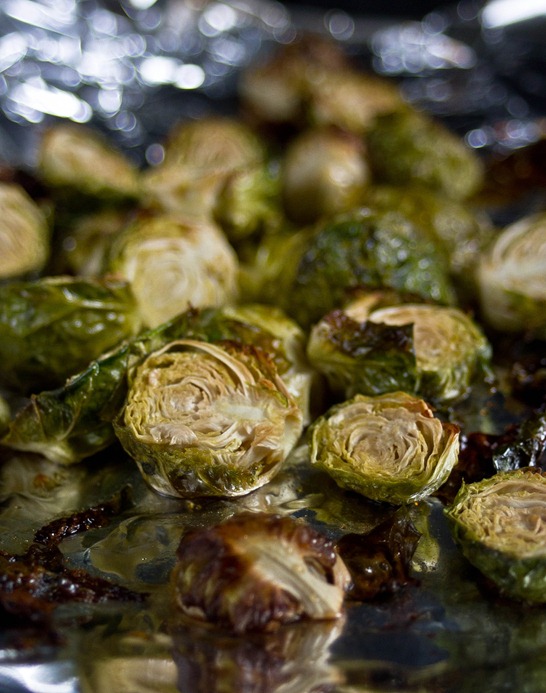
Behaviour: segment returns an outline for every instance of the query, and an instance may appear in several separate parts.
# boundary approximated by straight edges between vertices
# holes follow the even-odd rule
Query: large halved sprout
[[[89,362],[127,338],[134,336],[141,326],[133,295],[127,282],[110,279],[81,279],[65,276],[56,276],[28,282],[16,281],[0,286],[0,380],[8,386],[27,392],[62,385],[65,379],[87,366]]]
[[[502,592],[512,597],[535,603],[546,603],[546,478],[544,474],[529,468],[499,473],[494,476],[479,482],[463,485],[451,506],[446,509],[446,514],[451,524],[453,535],[467,559],[485,575],[496,583]]]
[[[49,246],[50,234],[46,218],[39,206],[27,194],[21,186],[9,183],[0,183],[0,279],[9,279],[32,273],[37,273],[43,269],[49,257],[50,250]]]
[[[171,576],[176,604],[184,614],[196,620],[211,623],[239,634],[274,630],[283,624],[303,620],[325,620],[336,619],[341,615],[345,594],[350,582],[350,576],[332,541],[307,524],[289,517],[246,512],[212,528],[194,530],[183,536],[177,551],[177,563]]]
[[[446,480],[457,460],[459,449],[459,431],[458,426],[439,420],[425,401],[401,392],[373,397],[360,395],[334,406],[313,424],[310,446],[310,462],[325,470],[340,486],[357,492],[372,500],[400,504],[419,500],[434,493]]]
[[[312,328],[308,345],[309,359],[318,370],[326,375],[333,390],[349,397],[356,393],[371,395],[398,390],[405,390],[442,404],[454,401],[465,395],[478,375],[488,374],[492,350],[488,341],[476,323],[459,309],[431,304],[410,303],[373,308],[374,294],[369,294],[348,303],[345,308],[328,314]]]
[[[504,229],[498,236],[489,250],[482,258],[478,271],[481,308],[484,318],[489,325],[501,331],[512,332],[526,332],[541,339],[546,339],[546,213],[539,213],[520,220]]]
[[[110,250],[109,270],[126,279],[132,287],[144,325],[154,327],[174,317],[191,306],[198,308],[224,305],[234,300],[237,289],[237,258],[222,231],[214,224],[179,218],[171,215],[159,215],[139,219],[127,227],[115,239]]]
[[[181,339],[149,355],[135,370],[123,412],[114,423],[116,432],[124,448],[135,459],[148,484],[161,494],[183,497],[214,496],[236,496],[245,494],[263,485],[274,476],[296,443],[302,431],[302,413],[277,373],[272,360],[263,351],[229,342],[222,346],[199,341]]]

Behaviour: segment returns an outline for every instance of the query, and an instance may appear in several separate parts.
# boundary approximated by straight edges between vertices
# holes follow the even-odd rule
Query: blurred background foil
[[[544,134],[543,116],[546,109],[546,58],[540,31],[545,25],[546,1],[491,0],[488,4],[467,0],[454,4],[412,3],[410,9],[395,3],[358,3],[347,0],[322,0],[314,5],[257,0],[223,2],[216,0],[4,0],[0,7],[0,156],[8,164],[32,167],[35,137],[43,124],[57,118],[93,124],[106,131],[141,164],[153,158],[153,146],[176,120],[197,117],[212,109],[234,110],[237,74],[275,44],[289,42],[300,29],[331,36],[368,67],[398,80],[407,100],[447,120],[474,148],[493,147],[512,149],[534,142]]]

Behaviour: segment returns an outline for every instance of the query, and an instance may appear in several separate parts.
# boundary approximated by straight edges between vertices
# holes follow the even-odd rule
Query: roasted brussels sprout
[[[308,525],[291,517],[253,513],[244,513],[212,528],[191,531],[183,536],[177,551],[177,562],[172,575],[172,581],[176,603],[183,613],[197,620],[210,622],[239,634],[273,630],[281,625],[304,619],[325,620],[338,618],[341,614],[345,593],[350,581],[347,569],[337,554],[333,542]]]
[[[401,108],[403,103],[399,90],[393,83],[373,75],[355,69],[348,58],[336,43],[325,38],[314,36],[303,36],[279,49],[273,56],[262,63],[252,67],[243,74],[240,84],[240,94],[244,110],[259,124],[290,125],[301,128],[311,125],[334,125],[347,131],[362,134],[369,126],[376,115]]]
[[[477,192],[482,183],[483,171],[481,163],[474,151],[466,147],[463,141],[441,123],[422,113],[407,108],[403,110],[378,117],[368,132],[366,140],[372,174],[376,182],[404,186],[410,183],[422,185],[445,194],[454,199],[464,199]]]
[[[29,403],[19,410],[10,424],[8,432],[0,442],[6,447],[38,453],[58,463],[73,464],[89,457],[113,443],[116,439],[111,422],[122,409],[127,391],[127,372],[149,354],[176,339],[187,338],[213,342],[230,340],[254,345],[267,353],[274,362],[288,390],[298,403],[306,424],[310,419],[311,399],[316,400],[316,372],[309,369],[304,356],[304,337],[297,325],[278,310],[259,306],[238,306],[232,308],[199,310],[191,309],[156,328],[144,332],[94,361],[86,368],[68,380],[61,388],[32,395]]]
[[[126,156],[116,149],[97,132],[86,126],[71,123],[55,125],[46,130],[39,146],[37,166],[38,175],[47,185],[54,189],[63,189],[67,191],[102,200],[137,199],[140,193],[139,171]]]
[[[317,221],[321,217],[348,211],[361,204],[364,190],[368,182],[369,174],[361,140],[342,131],[322,128],[306,130],[288,144],[282,163],[282,191],[284,207],[289,218],[298,223],[308,223]]]
[[[144,204],[160,210],[206,217],[211,216],[220,190],[226,179],[232,174],[265,163],[265,151],[258,136],[241,121],[226,117],[212,116],[182,123],[172,130],[165,144],[165,155],[162,163],[149,169],[143,176]]]
[[[451,274],[456,277],[458,291],[466,290],[467,295],[473,296],[475,291],[475,269],[481,253],[490,242],[493,236],[493,228],[486,216],[473,210],[469,206],[442,193],[423,186],[406,184],[402,186],[368,186],[365,195],[365,203],[377,208],[399,210],[427,234],[435,240],[443,256],[447,258]]]
[[[539,213],[525,218],[505,228],[498,236],[488,251],[483,256],[478,269],[478,274],[481,310],[485,320],[491,327],[504,332],[524,332],[540,339],[546,339],[546,213]]]
[[[197,308],[224,305],[234,300],[237,292],[237,259],[234,251],[220,229],[213,223],[190,220],[163,214],[138,219],[127,227],[116,237],[111,246],[108,261],[108,270],[117,276],[125,278],[130,284],[137,302],[139,313],[145,326],[155,327],[184,311],[190,306]]]
[[[50,234],[46,217],[40,208],[24,190],[17,183],[0,183],[0,280],[9,279],[40,272],[44,267],[49,257],[50,251]]]
[[[451,525],[453,536],[468,560],[499,587],[502,592],[511,597],[533,603],[546,603],[546,478],[545,474],[529,469],[502,472],[482,481],[463,485],[452,504],[445,512]]]
[[[348,303],[343,310],[333,311],[325,316],[312,328],[308,344],[308,356],[311,363],[328,378],[332,390],[348,398],[357,393],[371,395],[400,390],[417,394],[437,404],[447,404],[463,397],[479,374],[483,377],[492,375],[491,366],[492,348],[479,327],[470,317],[457,308],[429,304],[409,303],[376,308],[371,305],[373,293]]]
[[[42,388],[59,386],[70,376],[82,369],[92,360],[138,332],[141,326],[133,296],[127,282],[110,279],[81,279],[59,276],[26,282],[11,282],[0,286],[0,328],[2,335],[0,342],[0,379],[7,386],[25,392],[37,391]]]
[[[278,375],[273,362],[263,351],[229,342],[222,346],[195,340],[178,340],[151,354],[137,367],[131,378],[129,391],[123,412],[114,422],[116,433],[125,449],[136,461],[147,483],[159,493],[176,497],[223,496],[238,496],[260,487],[274,476],[296,443],[302,431],[302,412]]]
[[[453,424],[445,423],[435,417],[433,411],[425,401],[400,391],[375,397],[357,396],[334,406],[313,423],[310,444],[310,460],[330,475],[341,487],[351,489],[373,500],[396,504],[402,504],[422,499],[434,493],[446,480],[457,460],[459,449],[459,427]]]
[[[305,327],[317,321],[328,312],[346,302],[350,290],[360,286],[370,289],[387,288],[410,293],[442,303],[454,302],[454,291],[448,276],[447,267],[442,262],[434,243],[401,214],[379,211],[367,208],[360,208],[351,212],[325,220],[311,230],[304,229],[288,239],[273,235],[271,239],[264,239],[256,254],[255,263],[247,275],[257,280],[253,290],[261,296],[261,300],[279,305],[292,317]]]
[[[11,415],[11,409],[6,399],[0,394],[0,435],[2,435],[6,432],[8,428]]]

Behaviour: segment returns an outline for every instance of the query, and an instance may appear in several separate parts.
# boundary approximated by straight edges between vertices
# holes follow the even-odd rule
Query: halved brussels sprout
[[[311,363],[327,377],[333,391],[349,397],[357,393],[372,395],[399,390],[418,394],[428,400],[444,404],[462,398],[478,375],[489,376],[492,351],[490,344],[476,323],[459,309],[437,305],[409,303],[373,308],[373,293],[348,303],[343,309],[328,314],[312,328],[308,344],[308,356]]]
[[[63,276],[56,276],[28,282],[12,282],[0,286],[0,378],[5,385],[26,392],[37,391],[44,387],[58,387],[67,378],[82,369],[92,360],[127,338],[135,335],[141,326],[133,295],[127,282],[111,279],[81,279]]]
[[[377,182],[403,186],[410,184],[419,184],[445,194],[454,199],[464,199],[475,193],[480,188],[483,178],[483,169],[480,161],[475,152],[465,145],[464,141],[438,121],[422,113],[407,109],[379,116],[367,133],[368,154],[374,178]]]
[[[322,217],[348,211],[361,204],[364,190],[369,181],[369,171],[364,155],[364,149],[360,139],[345,132],[333,129],[319,128],[306,130],[288,144],[283,158],[281,174],[283,202],[288,217],[298,223],[313,223]]]
[[[191,309],[154,329],[146,331],[99,358],[69,380],[60,388],[31,395],[30,402],[17,412],[0,444],[10,448],[38,453],[57,463],[72,464],[87,458],[110,445],[116,439],[111,422],[122,409],[127,391],[127,373],[149,354],[176,339],[187,338],[213,342],[228,340],[250,344],[266,352],[273,361],[288,390],[297,401],[307,424],[310,419],[311,388],[315,388],[316,372],[309,370],[304,357],[303,335],[297,325],[279,311],[269,306],[240,306],[233,308],[197,310]]]
[[[184,311],[190,306],[198,308],[224,305],[234,300],[237,292],[237,273],[238,265],[235,253],[222,232],[215,224],[180,218],[172,215],[160,215],[138,219],[123,230],[114,240],[109,252],[108,269],[115,275],[125,278],[130,284],[136,299],[140,315],[145,326],[155,327]]]
[[[0,183],[0,279],[10,279],[42,270],[47,262],[50,252],[50,234],[46,218],[39,206],[27,194],[18,184]]]
[[[374,397],[360,395],[334,406],[313,424],[310,443],[310,460],[329,474],[339,486],[355,491],[373,500],[395,504],[402,504],[422,499],[434,493],[446,480],[457,460],[459,449],[459,429],[455,424],[445,423],[435,417],[433,411],[425,401],[402,392],[397,392]]]
[[[200,217],[211,216],[221,188],[227,178],[235,172],[249,169],[265,162],[265,150],[258,136],[241,121],[226,117],[210,116],[194,121],[184,122],[173,128],[165,144],[165,154],[163,162],[147,170],[143,176],[144,204],[163,211],[187,214]]]
[[[37,166],[38,176],[49,186],[56,189],[62,189],[105,200],[124,198],[136,199],[140,193],[139,171],[125,155],[118,151],[97,132],[86,126],[71,123],[55,125],[46,130],[39,146]]]
[[[277,373],[273,363],[263,351],[229,342],[219,345],[188,339],[175,341],[148,356],[136,369],[132,377],[124,411],[114,422],[116,433],[126,451],[135,459],[145,480],[158,493],[175,497],[226,496],[244,495],[268,482],[278,471],[302,432],[302,413]]]
[[[442,303],[454,302],[454,292],[448,276],[448,269],[440,256],[434,243],[401,214],[361,208],[319,223],[313,230],[302,230],[284,242],[277,236],[264,240],[257,252],[254,268],[246,272],[258,281],[261,273],[262,283],[254,290],[262,295],[261,300],[280,305],[303,326],[308,326],[319,319],[329,311],[345,303],[351,290],[360,286],[370,289],[387,288],[410,293]]]
[[[546,339],[546,213],[543,212],[526,217],[504,229],[498,236],[487,253],[482,258],[478,271],[481,309],[486,322],[497,330],[509,332],[525,332],[540,339]]]
[[[455,540],[468,560],[499,587],[502,592],[511,597],[534,603],[546,603],[546,474],[529,469],[503,472],[482,481],[463,485],[450,507],[445,510]]]

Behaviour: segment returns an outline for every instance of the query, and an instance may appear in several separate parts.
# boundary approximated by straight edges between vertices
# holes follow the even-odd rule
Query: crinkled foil
[[[36,530],[51,519],[104,501],[129,486],[132,503],[111,525],[63,540],[62,549],[68,563],[150,593],[148,605],[62,606],[55,615],[56,643],[26,640],[23,633],[0,629],[0,690],[6,693],[203,693],[347,693],[385,691],[462,693],[478,690],[541,691],[546,680],[546,621],[543,609],[526,609],[482,597],[473,573],[452,544],[438,502],[431,500],[414,507],[416,524],[431,528],[413,560],[418,582],[387,601],[350,606],[340,622],[298,625],[268,636],[240,639],[171,623],[168,580],[179,538],[187,528],[218,522],[243,508],[287,513],[306,518],[329,533],[365,532],[378,522],[378,507],[313,478],[297,450],[285,472],[264,488],[236,502],[218,500],[189,503],[160,498],[147,489],[132,462],[115,449],[89,464],[61,470],[46,461],[20,455],[0,466],[0,538],[4,551],[24,551]],[[515,149],[543,137],[546,87],[541,32],[529,32],[530,24],[511,22],[466,1],[415,23],[357,16],[338,9],[289,11],[280,3],[267,1],[209,2],[202,0],[2,0],[0,7],[0,155],[9,164],[32,167],[35,137],[51,119],[67,119],[99,126],[138,161],[145,163],[174,120],[234,108],[237,74],[274,44],[287,41],[301,28],[330,35],[376,72],[397,78],[407,99],[449,121],[473,147]]]

